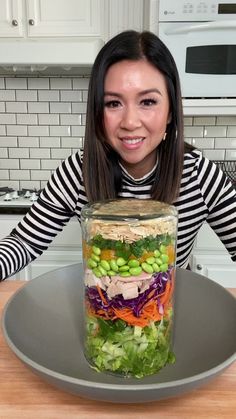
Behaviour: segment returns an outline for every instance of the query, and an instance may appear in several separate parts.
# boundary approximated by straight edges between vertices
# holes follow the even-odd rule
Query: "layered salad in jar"
[[[166,364],[175,362],[175,357],[172,351],[173,307],[173,296],[175,276],[175,259],[177,220],[177,214],[174,207],[160,202],[149,200],[124,199],[109,201],[86,206],[82,212],[83,250],[85,294],[85,355],[90,365],[98,371],[108,372],[126,377],[135,377],[139,378],[154,374],[163,368]]]

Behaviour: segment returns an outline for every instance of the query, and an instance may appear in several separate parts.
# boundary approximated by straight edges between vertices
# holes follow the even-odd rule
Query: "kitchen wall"
[[[73,77],[42,77],[0,76],[0,186],[10,186],[17,189],[24,188],[42,188],[58,164],[71,153],[82,147],[85,127],[87,93],[89,76]],[[213,160],[236,160],[236,116],[217,116],[201,117],[187,116],[185,120],[185,137],[188,142],[203,150],[204,155]]]

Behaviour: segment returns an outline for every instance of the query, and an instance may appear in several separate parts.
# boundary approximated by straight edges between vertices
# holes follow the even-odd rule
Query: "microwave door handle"
[[[207,31],[216,30],[221,30],[236,29],[236,20],[230,20],[226,21],[222,21],[206,22],[199,24],[193,24],[181,26],[177,28],[174,27],[164,30],[164,33],[167,35],[181,34],[193,32]]]

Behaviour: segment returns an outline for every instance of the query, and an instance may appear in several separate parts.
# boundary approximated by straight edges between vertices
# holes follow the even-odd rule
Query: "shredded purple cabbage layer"
[[[85,295],[91,305],[96,313],[100,308],[106,311],[110,308],[114,308],[119,309],[124,308],[128,308],[132,309],[133,313],[136,317],[140,316],[143,306],[149,301],[154,299],[158,302],[159,297],[165,290],[167,281],[171,279],[171,275],[172,267],[166,272],[154,273],[149,288],[138,296],[138,297],[130,299],[125,299],[121,294],[116,296],[111,300],[108,299],[106,292],[102,290],[103,294],[105,298],[108,303],[106,304],[103,302],[100,296],[96,287],[86,287]],[[152,296],[148,297],[151,291],[153,291]],[[159,309],[162,310],[162,307]]]

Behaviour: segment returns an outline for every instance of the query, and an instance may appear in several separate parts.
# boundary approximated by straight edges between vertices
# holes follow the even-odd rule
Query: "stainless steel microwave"
[[[171,52],[176,62],[180,77],[183,97],[188,98],[194,97],[209,98],[236,97],[236,1],[224,0],[219,1],[213,0],[202,1],[194,0],[190,1],[180,0],[159,0],[158,34]]]

